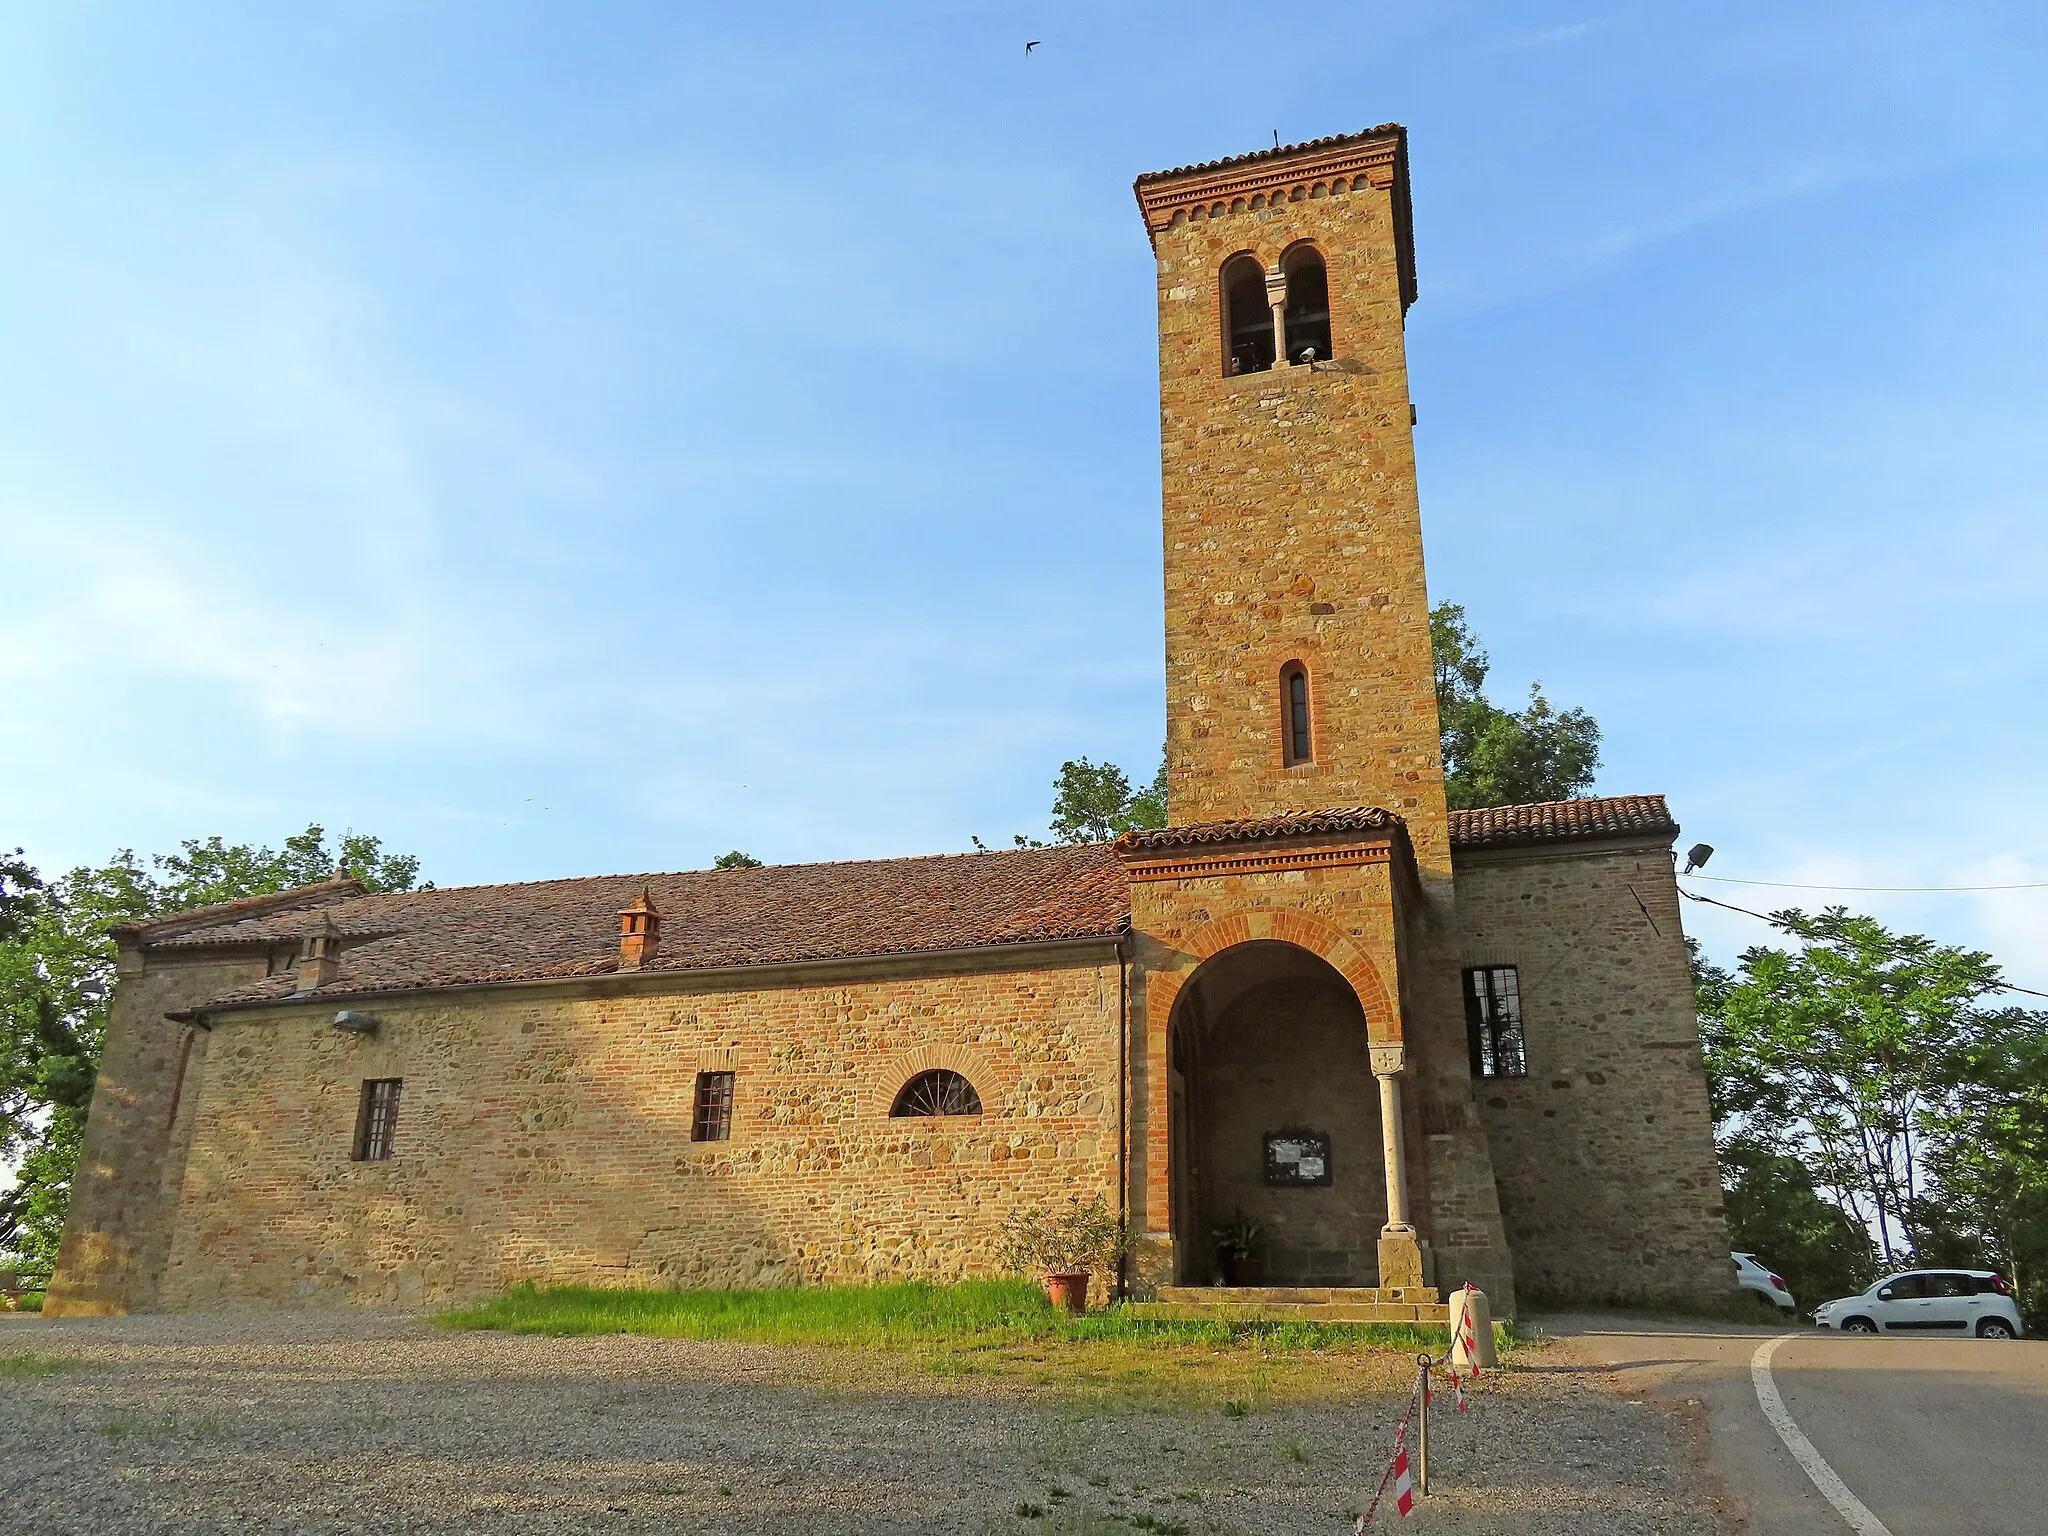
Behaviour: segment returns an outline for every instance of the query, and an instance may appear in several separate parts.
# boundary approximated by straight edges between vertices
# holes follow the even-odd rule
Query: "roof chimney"
[[[339,938],[329,913],[323,910],[317,926],[308,931],[303,941],[297,964],[297,990],[302,992],[312,991],[336,979],[339,969]]]
[[[619,971],[639,971],[658,951],[661,915],[652,903],[649,891],[645,887],[634,902],[619,913],[621,919]]]

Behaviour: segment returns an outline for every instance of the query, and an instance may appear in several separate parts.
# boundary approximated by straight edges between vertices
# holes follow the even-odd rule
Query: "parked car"
[[[1761,1302],[1767,1303],[1790,1318],[1797,1312],[1795,1299],[1781,1278],[1761,1263],[1753,1253],[1733,1253],[1739,1286],[1755,1294]]]
[[[1924,1269],[1895,1273],[1878,1280],[1863,1295],[1830,1301],[1817,1308],[1813,1317],[1819,1326],[1849,1333],[1906,1333],[1922,1335],[1958,1335],[2013,1340],[2024,1333],[2010,1283],[1994,1272],[1945,1269]]]

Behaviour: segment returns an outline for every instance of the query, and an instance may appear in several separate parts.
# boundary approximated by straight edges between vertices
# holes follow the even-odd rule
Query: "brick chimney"
[[[658,951],[661,915],[652,903],[649,891],[644,888],[634,902],[619,912],[621,922],[619,971],[639,971]]]
[[[302,992],[312,991],[336,979],[339,969],[339,936],[328,913],[322,911],[317,925],[305,935],[297,963],[297,990]]]

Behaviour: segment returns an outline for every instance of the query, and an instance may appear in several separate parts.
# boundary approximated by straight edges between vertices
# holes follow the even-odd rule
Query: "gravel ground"
[[[835,1386],[831,1356],[748,1345],[625,1337],[557,1339],[442,1333],[416,1314],[355,1311],[63,1320],[0,1317],[0,1533],[370,1532],[845,1533],[1341,1533],[1372,1492],[1402,1403],[1390,1398],[1319,1404],[1256,1404],[1244,1418],[1218,1411],[1144,1412],[918,1377]],[[1482,1533],[1602,1532],[1630,1536],[1710,1535],[1724,1529],[1697,1473],[1693,1432],[1659,1410],[1619,1397],[1554,1350],[1539,1346],[1484,1382],[1468,1417],[1439,1412],[1433,1423],[1433,1492],[1409,1529]],[[21,1368],[24,1354],[63,1362],[58,1369]]]

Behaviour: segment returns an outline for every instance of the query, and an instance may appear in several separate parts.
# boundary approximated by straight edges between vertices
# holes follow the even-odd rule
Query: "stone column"
[[[1292,360],[1288,357],[1285,323],[1287,277],[1284,272],[1276,269],[1266,274],[1266,287],[1273,320],[1276,366],[1288,366]]]
[[[1372,1070],[1379,1082],[1388,1218],[1378,1242],[1380,1288],[1415,1288],[1423,1284],[1421,1249],[1414,1230],[1408,1220],[1407,1197],[1399,1079],[1405,1065],[1404,1046],[1399,1042],[1374,1042],[1369,1046]]]

